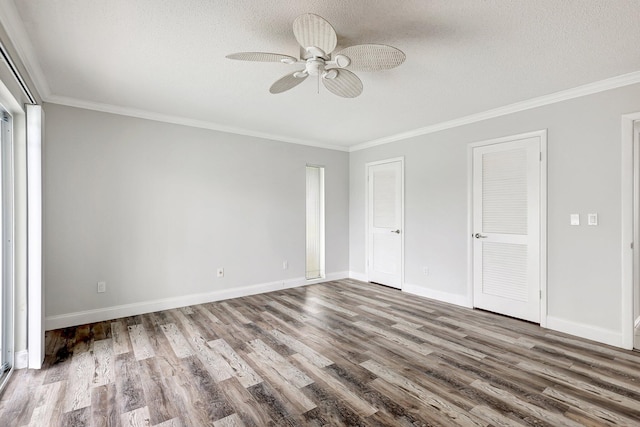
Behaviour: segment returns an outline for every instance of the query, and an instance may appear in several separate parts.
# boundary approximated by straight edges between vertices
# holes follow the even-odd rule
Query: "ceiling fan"
[[[402,64],[406,57],[404,53],[395,47],[379,44],[361,44],[348,47],[335,54],[331,55],[337,44],[337,36],[333,27],[323,18],[317,15],[309,13],[298,16],[293,23],[293,33],[300,46],[300,58],[282,54],[262,52],[240,52],[227,55],[226,58],[238,60],[266,62],[281,62],[287,64],[304,64],[304,68],[285,75],[274,83],[269,89],[272,94],[282,93],[293,88],[301,83],[309,76],[316,76],[330,92],[341,97],[352,98],[359,96],[363,90],[362,81],[350,70],[361,71],[379,71],[393,68]]]

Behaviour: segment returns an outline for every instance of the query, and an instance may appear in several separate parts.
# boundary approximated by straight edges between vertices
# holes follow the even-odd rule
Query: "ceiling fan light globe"
[[[340,54],[337,54],[334,59],[337,66],[341,68],[344,68],[349,66],[351,62],[350,58],[344,55]]]
[[[338,70],[334,69],[329,69],[323,74],[323,78],[333,80],[331,79],[335,79],[338,75]]]

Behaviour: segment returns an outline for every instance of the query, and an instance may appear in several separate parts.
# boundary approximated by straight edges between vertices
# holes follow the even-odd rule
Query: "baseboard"
[[[193,294],[175,297],[128,304],[45,317],[45,330],[51,330],[124,317],[177,308],[192,305],[224,300],[313,284],[348,278],[349,272],[328,273],[324,279],[307,280],[303,278],[298,278],[253,285],[205,293]]]
[[[547,321],[546,328],[549,329],[569,334],[583,338],[618,347],[623,347],[622,333],[619,331],[610,330],[567,320],[551,316],[547,316]]]
[[[28,350],[23,350],[16,352],[14,355],[14,368],[17,369],[24,369],[28,367]]]
[[[472,308],[472,304],[468,295],[464,294],[456,294],[432,289],[421,286],[405,283],[402,287],[402,291],[412,294],[432,299],[443,302],[465,307]]]
[[[350,271],[348,273],[348,277],[351,279],[358,280],[363,282],[367,282],[368,280],[367,275],[364,273],[362,273]]]

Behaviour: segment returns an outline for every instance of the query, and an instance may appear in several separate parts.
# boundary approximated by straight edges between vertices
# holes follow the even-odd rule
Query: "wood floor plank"
[[[369,370],[384,380],[399,387],[404,391],[437,409],[449,418],[449,422],[453,425],[466,426],[485,426],[486,423],[468,415],[465,411],[423,388],[412,381],[376,362],[372,361],[369,361],[359,364]]]
[[[63,382],[56,382],[54,383],[46,384],[41,386],[38,391],[37,402],[30,419],[29,426],[32,427],[44,426],[51,422],[56,423],[60,422],[62,414],[62,409],[59,402],[64,395],[63,388],[67,385]]]
[[[112,340],[112,338],[95,341],[93,349],[94,355],[95,372],[92,381],[92,387],[94,387],[109,384],[114,382],[114,354]]]
[[[367,417],[377,412],[377,409],[358,396],[351,390],[339,381],[328,375],[300,354],[294,354],[292,357],[304,370],[314,377],[314,382],[320,382],[327,386],[327,390],[331,390],[331,392],[336,394],[340,399],[344,401],[356,412],[362,417]]]
[[[244,387],[250,387],[263,381],[261,377],[254,371],[240,355],[238,355],[228,343],[222,339],[208,341],[207,345],[224,359],[233,371],[233,374]]]
[[[125,325],[122,321],[116,321],[111,323],[112,342],[114,347],[114,353],[115,355],[127,353],[127,352],[131,351],[131,346],[128,331]]]
[[[297,353],[305,357],[308,361],[321,368],[332,364],[333,362],[308,346],[301,342],[277,329],[272,329],[270,332],[276,339],[286,345]]]
[[[561,425],[571,427],[578,427],[582,425],[565,417],[561,414],[552,412],[522,400],[507,391],[486,382],[480,380],[476,380],[470,385],[473,387],[484,393],[494,397],[504,402],[509,405],[517,408],[529,413],[536,418],[552,425]]]
[[[257,401],[249,390],[255,386],[246,388],[234,377],[221,383],[220,389],[232,406],[235,411],[247,426],[261,426],[274,425],[274,420],[269,416],[270,411]],[[257,383],[256,386],[262,383]]]
[[[74,355],[70,369],[67,384],[63,411],[64,413],[91,406],[91,392],[90,388],[94,373],[94,361],[91,353],[87,351]]]
[[[233,414],[218,420],[213,423],[214,427],[245,427],[245,425],[237,414]]]
[[[407,426],[640,426],[640,353],[612,347],[545,329],[527,322],[410,295],[394,289],[348,279],[71,327],[47,332],[43,370],[16,370],[0,398],[0,423],[1,427],[28,426],[121,426],[186,427],[213,426]]]
[[[146,406],[125,413],[121,415],[121,421],[122,427],[147,427],[151,425],[150,422],[149,408]]]
[[[254,351],[250,353],[251,357],[254,361],[258,360],[262,361],[261,365],[263,366],[268,364],[270,368],[274,370],[288,382],[295,387],[300,388],[310,384],[314,381],[304,373],[298,369],[278,353],[267,345],[260,339],[249,341],[249,345]]]
[[[119,413],[125,413],[142,407],[146,405],[140,377],[139,365],[132,352],[117,355],[115,361],[115,368],[117,373],[116,378],[116,385],[117,395],[116,400],[119,406]]]
[[[136,360],[143,360],[154,356],[155,354],[148,335],[146,330],[143,324],[136,324],[134,325],[128,326],[128,330],[133,350]]]
[[[618,426],[625,426],[630,427],[638,425],[638,421],[627,417],[609,410],[604,406],[598,406],[570,394],[559,389],[553,388],[546,388],[543,393],[580,411],[600,422],[607,423]]]
[[[185,338],[174,323],[167,324],[161,325],[161,329],[164,334],[168,340],[174,352],[178,358],[182,358],[187,357],[193,355],[193,351]]]
[[[247,353],[248,358],[255,364],[255,369],[260,373],[262,377],[267,379],[269,384],[282,396],[279,400],[286,405],[287,409],[283,415],[300,415],[307,411],[315,408],[316,404],[301,393],[298,387],[290,382],[287,378],[283,377],[279,371],[271,365],[270,361],[263,358],[256,352]],[[263,382],[249,389],[254,390]],[[307,384],[311,384],[312,380],[309,378]]]
[[[174,418],[169,420],[168,420],[159,424],[154,425],[153,427],[186,427],[179,418]]]
[[[120,426],[120,414],[116,400],[116,384],[107,384],[92,388],[91,418],[92,422],[92,427],[101,427]],[[52,423],[52,425],[56,425],[56,423]]]

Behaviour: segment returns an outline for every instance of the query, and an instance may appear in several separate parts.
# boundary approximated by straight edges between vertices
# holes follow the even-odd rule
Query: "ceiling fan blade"
[[[343,55],[349,58],[350,64],[346,66],[350,69],[358,71],[377,71],[389,69],[399,66],[405,61],[406,55],[397,48],[390,46],[378,44],[361,44],[347,47],[334,56]]]
[[[308,74],[304,73],[304,70],[300,70],[286,75],[281,78],[272,84],[269,90],[271,94],[276,94],[284,92],[293,88],[303,82],[308,76]],[[298,74],[298,77],[294,76]]]
[[[363,85],[360,79],[353,73],[344,69],[332,69],[338,72],[334,78],[322,78],[323,83],[328,90],[336,95],[347,98],[354,98],[360,95],[363,90]]]
[[[308,13],[298,16],[293,23],[293,31],[297,41],[303,48],[314,47],[320,48],[327,55],[335,49],[337,42],[337,36],[335,31],[331,25],[323,18],[317,15]]]
[[[294,57],[287,55],[273,53],[261,52],[240,52],[227,55],[225,57],[229,59],[249,61],[268,62],[277,62],[294,63],[298,61],[298,59]]]

